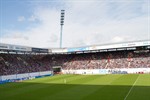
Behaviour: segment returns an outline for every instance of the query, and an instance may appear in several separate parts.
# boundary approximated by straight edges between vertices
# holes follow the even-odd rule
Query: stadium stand
[[[5,75],[18,74],[23,73],[38,72],[42,71],[53,70],[50,68],[52,68],[50,63],[52,62],[48,59],[44,59],[44,56],[42,55],[32,55],[16,54],[0,54],[0,75]]]
[[[150,52],[134,53],[136,52],[130,51],[116,51],[112,52],[100,52],[96,53],[76,54],[68,54],[44,55],[40,55],[20,54],[0,54],[0,75],[7,75],[24,73],[37,72],[51,70],[53,66],[61,66],[63,70],[68,70],[73,69],[71,70],[86,69],[105,69],[124,68],[150,68]]]
[[[64,63],[62,68],[67,70],[70,69],[106,69],[123,68],[150,68],[150,54],[149,52],[141,53],[136,53],[132,52],[122,51],[121,52],[117,51],[117,52],[102,53],[88,54],[76,55],[72,55],[72,57],[68,61]]]

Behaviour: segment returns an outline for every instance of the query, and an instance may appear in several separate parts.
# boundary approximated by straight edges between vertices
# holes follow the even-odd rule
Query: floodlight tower
[[[60,33],[60,48],[62,48],[62,33],[63,29],[64,21],[65,10],[61,10],[61,14],[60,23],[61,28]]]

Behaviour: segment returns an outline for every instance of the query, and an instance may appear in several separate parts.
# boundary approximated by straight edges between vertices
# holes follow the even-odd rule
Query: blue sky
[[[65,24],[63,30],[63,47],[73,47],[89,45],[94,45],[108,43],[124,42],[131,41],[142,40],[146,40],[150,39],[150,0],[1,0],[0,15],[1,30],[0,33],[0,42],[5,43],[21,45],[41,47],[59,47],[60,21],[60,10],[63,9],[65,10]]]

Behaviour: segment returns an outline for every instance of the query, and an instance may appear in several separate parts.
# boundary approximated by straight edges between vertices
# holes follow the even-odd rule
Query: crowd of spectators
[[[53,67],[56,66],[61,66],[63,70],[68,70],[75,69],[73,70],[84,69],[105,69],[124,68],[150,68],[150,52],[141,53],[137,53],[126,51],[119,51],[115,52],[102,52],[104,53],[98,52],[100,53],[73,54],[47,55],[38,55],[20,54],[0,54],[0,75],[6,75],[24,73],[37,72],[42,71],[46,71],[53,70]]]
[[[51,64],[50,64],[51,62],[44,58],[44,55],[32,55],[16,54],[0,54],[0,75],[7,75],[14,74],[27,73],[34,72],[45,71],[52,70]]]
[[[124,52],[120,51],[122,52],[117,52],[101,53],[86,54],[76,55],[72,55],[72,56],[69,60],[64,63],[63,62],[63,66],[62,68],[66,70],[75,69],[106,69],[123,68],[150,68],[150,52],[140,53],[128,52]]]

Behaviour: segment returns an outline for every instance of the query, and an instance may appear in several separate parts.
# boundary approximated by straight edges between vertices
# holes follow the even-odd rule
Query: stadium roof
[[[150,46],[150,40],[143,40],[139,41],[135,41],[127,42],[119,43],[107,44],[95,45],[82,47],[68,48],[40,48],[32,47],[24,46],[14,45],[10,44],[0,43],[0,50],[3,51],[15,51],[28,52],[43,53],[65,53],[80,52],[90,51],[103,50],[109,50],[107,49],[111,50],[115,49],[128,48],[136,47],[145,46]]]

